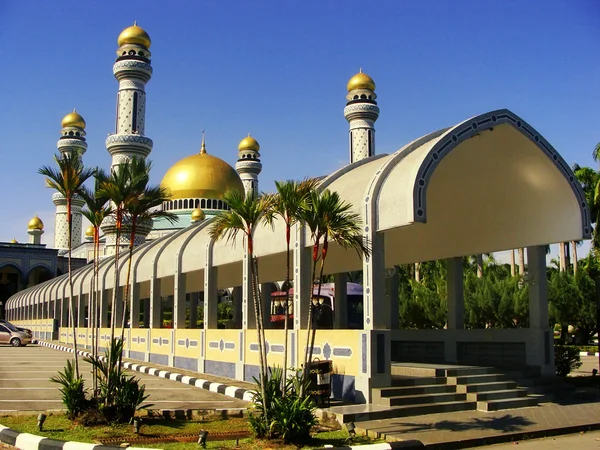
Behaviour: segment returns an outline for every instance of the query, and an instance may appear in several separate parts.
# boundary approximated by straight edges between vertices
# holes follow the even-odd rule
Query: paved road
[[[571,376],[590,375],[593,368],[598,369],[599,365],[599,358],[594,356],[582,356],[581,359],[582,365],[580,368],[575,370],[570,374]]]
[[[29,345],[25,347],[15,348],[8,346],[0,346],[0,411],[25,411],[58,410],[63,408],[58,385],[49,381],[49,378],[64,368],[67,359],[72,359],[73,355],[68,353],[34,345]],[[129,372],[140,379],[146,386],[146,391],[150,396],[147,402],[155,404],[151,409],[232,409],[245,407],[247,402],[176,382],[136,372]],[[80,370],[86,382],[86,386],[91,387],[91,367],[80,358]]]
[[[535,440],[523,441],[519,441],[517,447],[516,443],[502,444],[485,447],[491,450],[550,450],[561,449],[584,450],[596,450],[600,449],[600,431],[586,433],[562,436]]]

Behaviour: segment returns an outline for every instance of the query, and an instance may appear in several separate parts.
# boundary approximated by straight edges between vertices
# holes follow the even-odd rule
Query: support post
[[[348,329],[347,288],[348,276],[346,272],[335,274],[334,279],[334,329]]]
[[[464,294],[463,261],[462,257],[456,257],[446,260],[447,274],[447,305],[448,311],[446,336],[444,349],[445,353],[445,360],[449,363],[458,363],[459,357],[457,353],[457,340],[456,331],[464,328]]]
[[[134,276],[130,289],[130,329],[136,328],[140,328],[140,284],[136,282],[135,278]]]
[[[174,284],[173,307],[173,329],[185,329],[186,325],[185,321],[186,317],[186,274],[176,271],[174,275]]]
[[[153,276],[150,281],[150,328],[162,328],[161,293],[161,280]]]

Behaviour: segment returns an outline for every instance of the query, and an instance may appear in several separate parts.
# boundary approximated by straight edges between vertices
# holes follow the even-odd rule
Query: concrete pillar
[[[530,336],[526,344],[526,357],[528,366],[540,367],[541,374],[547,376],[555,376],[554,358],[553,335],[549,325],[546,267],[546,255],[544,246],[527,247],[528,273],[527,277],[529,285],[529,316],[530,326],[529,330]]]
[[[243,295],[241,286],[232,288],[232,291],[233,319],[232,320],[233,324],[233,328],[240,329],[242,328],[242,299]]]
[[[294,272],[293,273],[294,286],[293,313],[294,316],[293,325],[294,330],[306,329],[308,322],[308,313],[312,295],[312,247],[306,247],[305,229],[298,224],[295,227],[295,239],[293,253]],[[290,363],[294,366],[294,360]],[[300,367],[296,364],[295,367]]]
[[[260,288],[260,299],[262,304],[263,320],[263,328],[267,329],[271,328],[270,316],[271,304],[271,290],[272,283],[261,283]]]
[[[153,276],[150,281],[150,301],[149,299],[150,306],[149,310],[150,320],[149,319],[150,328],[162,328],[161,301],[161,280]]]
[[[390,325],[391,329],[399,329],[399,271],[397,267],[386,269],[386,294],[390,307]]]
[[[198,310],[199,292],[193,292],[189,294],[190,302],[189,306],[190,310],[190,328],[195,329],[197,328]]]
[[[75,297],[76,307],[76,323],[77,327],[85,327],[86,307],[87,300],[86,295],[82,294]]]
[[[347,291],[347,286],[348,278],[347,273],[335,273],[334,279],[335,283],[334,288],[334,329],[344,329],[348,328]]]
[[[61,306],[60,319],[60,325],[61,327],[65,327],[69,326],[70,315],[69,313],[70,307],[68,298],[63,297],[60,301],[61,303],[60,308]]]
[[[98,314],[99,328],[106,328],[110,327],[108,320],[109,305],[110,299],[109,297],[110,291],[105,289],[100,289],[98,293]]]
[[[143,328],[150,328],[150,299],[142,299],[141,302],[143,310],[143,325],[142,323]]]
[[[140,283],[135,282],[135,277],[130,288],[130,299],[129,297],[130,305],[130,328],[140,328]]]
[[[457,346],[456,337],[454,331],[459,330],[464,328],[464,289],[463,266],[463,261],[462,257],[455,257],[446,260],[447,272],[447,300],[448,316],[447,321],[448,337],[445,341],[445,360],[449,363],[458,363],[459,357],[457,353]]]
[[[116,309],[115,319],[116,317],[115,325],[115,329],[120,329],[122,324],[123,312],[124,299],[123,298],[124,292],[124,288],[120,285],[117,292]],[[113,298],[114,301],[114,295]]]
[[[242,262],[243,266],[242,269],[242,325],[243,329],[256,329],[256,323],[254,309],[251,274],[251,260],[248,254],[247,250],[245,250]]]
[[[174,285],[173,308],[173,329],[186,329],[186,274],[176,271],[174,275]]]
[[[218,328],[218,304],[217,275],[218,267],[205,267],[204,274],[204,301],[203,305],[204,309],[204,329],[214,329]]]

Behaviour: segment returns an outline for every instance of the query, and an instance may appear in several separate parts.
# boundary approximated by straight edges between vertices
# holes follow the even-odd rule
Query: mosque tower
[[[258,177],[262,169],[262,165],[260,161],[260,145],[254,138],[249,135],[247,137],[241,140],[238,146],[238,160],[236,163],[236,170],[239,174],[243,184],[246,196],[251,195],[257,196],[259,194]]]
[[[57,147],[61,154],[61,157],[81,158],[87,148],[87,144],[85,138],[85,129],[86,123],[82,116],[75,111],[66,115],[62,120],[62,128],[61,132],[62,136],[58,140]],[[56,207],[55,219],[54,242],[54,248],[60,251],[68,251],[69,246],[68,241],[68,231],[67,202],[61,193],[53,193],[52,200]],[[82,234],[82,209],[85,203],[82,197],[75,195],[71,201],[72,222],[71,245],[73,248],[81,244]]]
[[[117,58],[113,68],[113,73],[119,84],[117,99],[117,105],[115,133],[108,136],[106,140],[106,147],[112,158],[111,171],[120,164],[136,157],[146,158],[151,151],[153,144],[152,140],[144,135],[145,129],[145,117],[146,99],[145,86],[152,76],[152,68],[150,62],[150,52],[151,40],[146,31],[135,24],[127,28],[118,36],[118,43]],[[115,254],[115,235],[114,218],[110,218],[101,225],[106,238],[106,255]],[[151,227],[142,226],[136,235],[135,244],[142,244]],[[122,233],[120,240],[120,246],[126,247],[129,242],[129,233]]]
[[[30,237],[29,243],[39,245],[41,244],[41,236],[44,232],[44,225],[41,219],[37,215],[31,219],[28,224],[28,233]]]
[[[361,71],[354,76],[348,81],[347,88],[348,93],[346,97],[348,101],[344,110],[344,114],[346,119],[350,125],[349,143],[350,153],[350,163],[352,163],[375,155],[375,131],[374,124],[379,116],[379,108],[376,101],[375,86],[373,79]]]

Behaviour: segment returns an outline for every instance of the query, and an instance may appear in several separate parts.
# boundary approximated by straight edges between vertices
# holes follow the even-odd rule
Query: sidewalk
[[[356,422],[356,430],[360,433],[367,433],[371,436],[384,438],[389,441],[412,439],[418,439],[430,449],[445,449],[466,448],[502,442],[509,442],[529,438],[572,433],[600,428],[600,401],[592,401],[569,404],[543,403],[537,407],[489,412],[470,411],[360,422]]]

